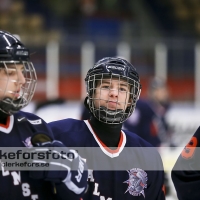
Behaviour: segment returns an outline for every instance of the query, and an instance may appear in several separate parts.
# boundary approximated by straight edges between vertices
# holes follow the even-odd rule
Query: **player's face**
[[[111,79],[107,78],[109,79],[103,79],[102,81],[98,81],[95,94],[94,95],[94,103],[96,108],[98,108],[101,106],[103,106],[110,110],[114,110],[119,109],[125,110],[130,102],[130,95],[129,90],[130,92],[130,87],[128,83],[126,81],[115,79]]]
[[[169,96],[168,91],[166,87],[162,87],[155,89],[153,92],[153,96],[155,100],[161,103],[163,102],[167,102],[169,100]]]
[[[3,67],[4,68],[0,68],[0,99],[2,99],[6,97],[8,97],[15,100],[19,98],[22,85],[25,83],[25,79],[23,74],[24,66],[21,64],[16,64],[18,65],[13,64],[9,64],[8,66],[7,64],[7,68]]]

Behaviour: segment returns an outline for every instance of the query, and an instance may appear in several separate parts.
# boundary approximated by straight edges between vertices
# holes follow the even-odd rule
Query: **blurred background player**
[[[162,162],[160,157],[155,148],[137,135],[129,131],[122,131],[123,122],[131,115],[134,110],[141,91],[141,86],[139,76],[134,67],[124,59],[115,57],[107,57],[98,61],[88,72],[85,79],[87,88],[87,96],[85,100],[85,106],[91,111],[91,116],[89,120],[84,120],[66,119],[49,123],[51,127],[56,139],[62,141],[65,145],[75,147],[88,147],[81,151],[79,155],[83,155],[87,160],[88,168],[90,169],[88,182],[89,186],[88,192],[84,195],[83,199],[86,200],[107,199],[123,200],[138,199],[164,200],[165,196],[163,191],[164,177]]]
[[[171,131],[167,122],[165,116],[170,107],[169,93],[168,88],[164,80],[158,77],[155,77],[150,80],[149,85],[147,98],[139,99],[136,106],[136,110],[124,124],[124,128],[125,128],[137,134],[144,139],[153,145],[153,146],[158,147],[165,143],[165,144],[172,145],[171,142]]]
[[[51,131],[43,120],[37,116],[33,114],[20,111],[24,107],[29,104],[34,94],[36,86],[37,80],[36,72],[32,63],[30,60],[30,55],[29,51],[18,39],[8,32],[0,31],[0,147],[26,147],[30,149],[31,147],[36,146],[41,150],[44,146],[46,150],[49,147],[65,147],[65,151],[69,151],[61,142],[53,140],[53,135]],[[71,171],[71,166],[75,164],[79,170],[79,162],[80,157],[77,155],[76,159],[67,162],[62,165],[64,169],[61,173],[57,171],[51,171],[46,168],[47,171],[9,171],[1,165],[0,182],[1,187],[0,192],[0,199],[15,199],[19,200],[24,199],[41,199],[45,200],[56,199],[65,199],[67,198],[80,199],[81,194],[86,190],[87,171],[83,171],[82,178],[78,183],[75,178],[79,171]],[[85,168],[83,161],[83,168]],[[59,162],[57,164],[61,166]]]

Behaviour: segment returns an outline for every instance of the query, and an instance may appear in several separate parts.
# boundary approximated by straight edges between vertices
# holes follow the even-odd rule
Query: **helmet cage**
[[[88,102],[89,108],[90,110],[97,119],[102,122],[109,124],[116,124],[123,123],[133,112],[135,108],[137,100],[138,100],[140,94],[141,88],[140,82],[130,78],[129,77],[117,74],[109,73],[102,73],[100,74],[93,74],[88,76],[86,80],[86,85],[88,98]],[[105,100],[106,101],[105,99],[98,99],[94,97],[99,82],[101,84],[103,79],[109,79],[111,84],[113,79],[118,80],[119,86],[121,81],[125,82],[128,86],[129,90],[126,94],[125,102],[121,102],[119,103],[124,104],[124,108],[122,109],[118,109],[112,110],[107,107],[101,106],[99,102],[99,106],[95,106],[95,101]],[[118,88],[118,92],[119,94],[119,90]]]
[[[34,66],[33,66],[32,62],[28,61],[0,61],[0,70],[4,70],[7,77],[5,80],[0,77],[1,82],[2,81],[6,81],[6,86],[4,87],[3,88],[1,84],[0,87],[0,92],[1,96],[0,101],[0,110],[4,113],[8,115],[11,115],[28,105],[28,104],[31,100],[34,94],[36,87],[37,81],[37,77]],[[14,94],[15,92],[8,89],[9,82],[15,82],[16,84],[20,82],[19,77],[14,79],[11,78],[13,77],[9,75],[9,66],[12,65],[12,69],[18,71],[17,66],[18,64],[23,65],[23,74],[25,81],[25,82],[21,87],[19,96],[16,100],[16,98],[7,97],[7,94]]]

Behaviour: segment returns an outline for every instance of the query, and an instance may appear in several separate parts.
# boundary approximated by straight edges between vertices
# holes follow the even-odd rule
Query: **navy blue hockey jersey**
[[[3,166],[1,166],[0,177],[0,199],[3,200],[26,200],[24,199],[31,200],[49,200],[54,199],[53,190],[53,188],[50,182],[40,180],[36,180],[29,178],[29,171],[10,171],[6,170]],[[29,113],[21,112],[20,112],[8,117],[6,125],[0,123],[0,147],[30,147],[31,145],[30,139],[32,135],[36,132],[51,133],[50,129],[48,127],[44,121],[37,116]]]
[[[77,148],[81,156],[86,159],[89,171],[88,182],[89,188],[82,200],[145,200],[143,199],[152,200],[164,200],[165,198],[163,190],[163,177],[164,175],[162,162],[160,156],[153,146],[135,134],[128,131],[121,131],[121,136],[118,148],[114,149],[109,148],[97,137],[88,120],[84,121],[72,119],[66,119],[49,123],[56,139],[62,141],[66,146],[70,147]]]
[[[172,180],[174,184],[179,200],[196,200],[200,199],[200,188],[199,190],[200,184],[200,147],[200,127],[199,127],[194,134],[188,143],[182,151],[174,166],[172,170]]]

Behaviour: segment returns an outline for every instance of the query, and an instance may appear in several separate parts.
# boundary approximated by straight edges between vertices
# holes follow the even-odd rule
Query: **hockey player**
[[[29,50],[15,37],[11,34],[4,31],[0,31],[0,147],[21,147],[27,149],[27,151],[33,148],[35,152],[38,150],[45,151],[52,147],[63,147],[67,152],[71,151],[58,141],[54,141],[53,135],[51,131],[43,120],[34,114],[23,112],[19,110],[23,108],[31,101],[35,91],[37,79],[35,70],[30,58]],[[8,170],[2,162],[1,159],[0,183],[0,199],[5,200],[32,200],[73,199],[80,199],[81,194],[84,193],[87,186],[87,171],[82,171],[82,178],[77,181],[75,177],[78,173],[78,167],[79,163],[76,160],[81,158],[76,155],[76,159],[65,163],[64,168],[61,173],[49,170],[52,165],[51,164],[52,159],[48,162],[50,165],[43,171],[23,171]],[[77,165],[77,171],[70,171],[72,165]],[[85,168],[84,162],[82,162],[82,167]],[[32,162],[37,161],[37,158],[35,158]],[[4,156],[4,162],[6,157]],[[33,145],[36,146],[34,149]]]
[[[199,188],[200,182],[200,159],[199,161],[200,153],[200,149],[199,151],[200,143],[200,127],[199,127],[191,138],[187,145],[185,147],[182,151],[174,166],[172,170],[172,180],[174,184],[177,194],[179,200],[195,200],[200,199],[200,192]]]
[[[91,119],[85,121],[72,119],[66,119],[49,123],[56,139],[60,140],[66,145],[72,147],[76,147],[82,157],[86,159],[89,171],[88,181],[89,187],[88,192],[83,196],[83,200],[145,200],[164,200],[165,196],[163,190],[163,167],[161,159],[154,147],[134,133],[122,130],[122,123],[131,115],[135,108],[135,106],[140,94],[141,88],[139,76],[134,67],[124,59],[115,57],[106,57],[97,62],[88,72],[86,77],[87,95],[85,102],[86,107],[89,109],[92,115]]]

